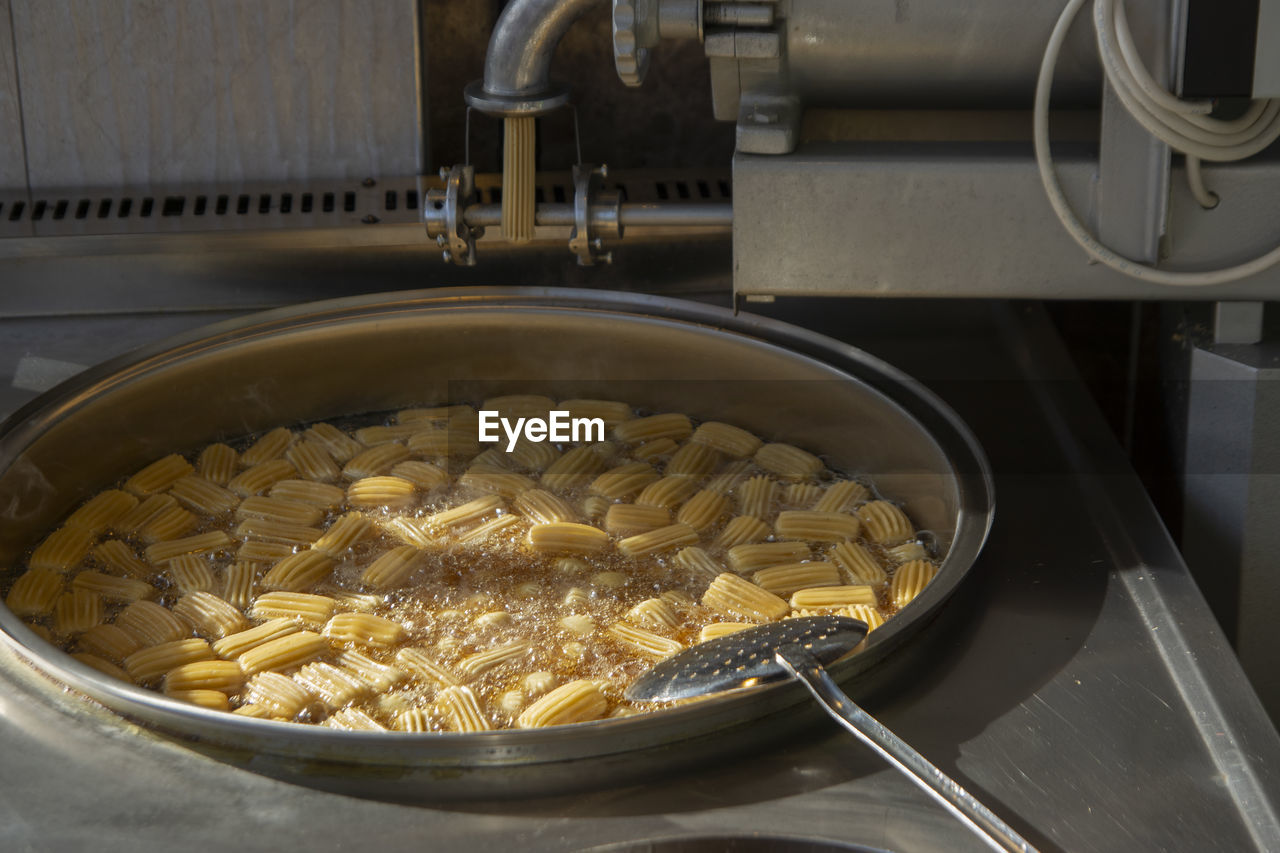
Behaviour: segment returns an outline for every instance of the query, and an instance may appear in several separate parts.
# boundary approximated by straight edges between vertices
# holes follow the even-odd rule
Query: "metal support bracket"
[[[621,214],[621,192],[602,189],[600,181],[608,175],[607,166],[603,165],[598,168],[583,164],[573,166],[574,196],[574,225],[569,240],[569,249],[576,255],[579,266],[591,266],[599,262],[612,264],[612,252],[604,252],[604,238],[620,239],[622,235]]]
[[[428,236],[433,237],[441,248],[443,261],[465,266],[476,265],[475,240],[483,234],[483,228],[468,226],[464,220],[464,211],[475,195],[474,176],[474,167],[467,165],[455,165],[451,167],[441,167],[440,176],[446,182],[443,190],[432,189],[427,191],[425,198],[424,217]]]

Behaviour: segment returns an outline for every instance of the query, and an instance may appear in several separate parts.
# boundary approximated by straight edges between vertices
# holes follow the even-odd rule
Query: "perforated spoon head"
[[[867,625],[860,620],[842,616],[816,616],[789,619],[750,628],[693,646],[662,661],[630,685],[625,692],[627,700],[641,702],[668,702],[786,679],[792,675],[775,657],[775,650],[790,645],[800,645],[822,665],[834,662],[852,650],[867,634]]]

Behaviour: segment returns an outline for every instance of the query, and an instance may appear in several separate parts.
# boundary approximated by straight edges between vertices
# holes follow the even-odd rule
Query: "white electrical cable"
[[[1199,160],[1221,161],[1242,159],[1257,153],[1280,137],[1280,100],[1256,101],[1240,119],[1224,121],[1205,116],[1205,102],[1182,102],[1158,85],[1139,62],[1121,0],[1095,0],[1094,19],[1099,49],[1107,77],[1125,107],[1143,127],[1176,150],[1186,154],[1189,186],[1200,205],[1214,207],[1218,198],[1204,187]],[[1280,262],[1280,246],[1248,262],[1222,269],[1201,271],[1164,271],[1119,255],[1092,236],[1071,210],[1054,171],[1049,148],[1048,116],[1053,75],[1066,34],[1086,0],[1069,0],[1051,35],[1042,62],[1036,88],[1034,106],[1034,147],[1040,176],[1049,201],[1064,228],[1092,258],[1126,275],[1153,283],[1180,286],[1207,286],[1233,281],[1262,272]]]

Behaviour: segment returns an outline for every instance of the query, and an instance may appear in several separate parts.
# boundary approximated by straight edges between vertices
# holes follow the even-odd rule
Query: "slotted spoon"
[[[995,850],[1035,853],[1035,848],[967,791],[855,703],[840,688],[823,667],[847,654],[867,635],[867,625],[859,620],[840,616],[819,616],[793,619],[757,626],[691,647],[663,661],[633,683],[625,691],[626,699],[644,702],[667,702],[792,678],[801,681],[817,701],[837,721],[924,790]]]

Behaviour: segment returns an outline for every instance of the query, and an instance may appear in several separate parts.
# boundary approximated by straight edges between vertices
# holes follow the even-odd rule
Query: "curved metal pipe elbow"
[[[551,59],[558,44],[571,25],[592,7],[607,0],[513,0],[504,9],[492,33],[486,53],[484,80],[471,83],[466,90],[466,100],[473,106],[487,113],[503,115],[536,114],[558,107],[567,101],[567,90],[553,86],[550,80]]]

